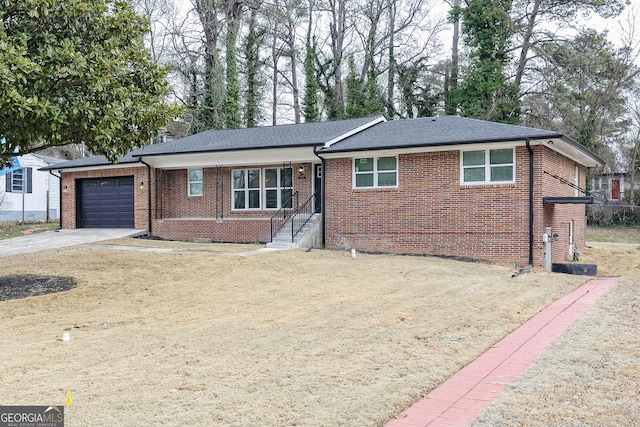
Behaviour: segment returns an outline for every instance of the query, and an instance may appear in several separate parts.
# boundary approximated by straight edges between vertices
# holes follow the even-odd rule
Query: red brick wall
[[[77,180],[88,178],[122,177],[129,176],[133,176],[135,188],[134,199],[134,223],[136,229],[148,229],[147,201],[148,199],[147,186],[149,185],[147,178],[147,169],[145,165],[141,167],[128,167],[98,170],[74,172],[66,172],[61,175],[61,186],[62,190],[61,207],[62,218],[61,223],[61,228],[66,229],[70,229],[77,228],[76,197]],[[139,184],[144,182],[142,188]]]
[[[529,155],[525,147],[517,147],[516,152],[516,183],[503,185],[460,185],[460,151],[399,155],[398,160],[398,189],[352,189],[352,159],[329,159],[326,163],[327,175],[326,243],[329,248],[354,248],[362,251],[407,254],[428,254],[482,259],[525,266],[529,257]],[[543,265],[541,240],[547,218],[543,218],[542,196],[547,195],[549,183],[542,180],[542,166],[552,152],[543,146],[534,146],[534,180],[537,184],[534,189],[534,265]],[[579,210],[584,221],[584,206],[571,208],[570,215],[575,216],[577,235],[582,225],[578,225]],[[573,169],[573,161],[558,166]]]
[[[557,234],[557,238],[552,241],[552,262],[563,262],[572,259],[570,246],[580,252],[584,249],[586,233],[586,212],[585,205],[577,204],[544,204],[542,208],[542,222],[541,226],[544,233],[544,227],[552,227],[552,234]],[[546,172],[560,177],[571,183],[574,183],[576,163],[569,159],[549,149],[544,146],[543,159],[543,167]],[[543,197],[574,197],[574,189],[545,173],[541,178],[542,186],[544,188]],[[579,166],[579,187],[585,188],[586,182],[586,172],[584,167]],[[569,226],[573,220],[573,242],[575,246],[570,244]],[[583,192],[578,192],[577,196],[584,196]],[[544,256],[542,250],[540,256]]]
[[[246,169],[257,168],[262,170],[269,167],[281,168],[283,164],[268,166],[245,166],[234,168],[203,168],[203,196],[187,196],[187,170],[175,170],[157,171],[158,183],[155,191],[158,197],[154,198],[152,234],[159,237],[176,240],[190,240],[194,238],[206,238],[214,241],[246,243],[270,241],[270,219],[277,210],[256,210],[246,211],[232,210],[232,186],[231,175],[233,169]],[[293,190],[299,192],[299,202],[303,204],[310,196],[312,187],[311,164],[304,164],[306,179],[298,179],[300,164],[293,164]]]

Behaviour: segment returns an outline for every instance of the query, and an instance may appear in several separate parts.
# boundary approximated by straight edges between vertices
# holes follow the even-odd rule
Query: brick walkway
[[[617,278],[597,278],[586,283],[553,303],[495,345],[490,349],[431,392],[426,398],[419,401],[388,423],[384,427],[448,427],[465,426],[472,421],[497,397],[556,339],[600,297],[616,284]]]

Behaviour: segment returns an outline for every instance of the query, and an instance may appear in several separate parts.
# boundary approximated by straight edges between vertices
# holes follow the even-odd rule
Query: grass
[[[119,239],[116,244],[95,244],[0,258],[2,274],[41,274],[74,277],[78,287],[66,292],[0,303],[0,322],[11,339],[0,340],[0,392],[6,405],[63,402],[69,389],[74,401],[65,417],[70,425],[112,426],[163,425],[274,426],[379,426],[419,399],[554,300],[583,283],[584,278],[533,271],[514,280],[508,267],[433,258],[361,254],[353,259],[347,251],[279,251],[244,256],[206,252],[155,252],[119,249],[127,240]],[[69,342],[58,341],[65,331],[72,335]]]
[[[59,221],[54,221],[52,222],[0,222],[0,240],[21,236],[28,234],[52,230],[59,227]]]
[[[619,226],[603,227],[589,226],[587,229],[587,242],[629,243],[636,243],[640,244],[640,227],[625,227]]]

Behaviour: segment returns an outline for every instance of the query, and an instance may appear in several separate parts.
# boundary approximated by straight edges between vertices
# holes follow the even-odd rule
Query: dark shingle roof
[[[391,121],[378,124],[320,151],[320,153],[332,153],[384,149],[451,145],[490,142],[521,140],[528,138],[533,139],[559,138],[563,135],[557,132],[513,125],[504,124],[454,116],[436,117]]]
[[[105,156],[92,156],[79,159],[72,160],[62,163],[54,164],[38,169],[41,170],[54,170],[76,168],[86,167],[103,166],[112,164],[107,160]],[[140,159],[132,157],[133,154],[141,150],[136,150],[123,157],[118,160],[118,164],[123,164],[138,163]]]
[[[358,119],[262,127],[222,130],[209,130],[180,139],[160,144],[151,145],[136,153],[133,157],[160,155],[243,150],[308,146],[318,146],[347,133],[378,118],[376,116]]]

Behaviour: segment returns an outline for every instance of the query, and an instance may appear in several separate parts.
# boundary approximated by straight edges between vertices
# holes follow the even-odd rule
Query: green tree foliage
[[[374,76],[375,72],[369,71],[367,82],[362,82],[358,76],[356,71],[354,57],[350,56],[348,61],[349,67],[349,71],[346,81],[346,103],[345,112],[342,118],[356,118],[369,116],[383,112],[382,97],[378,86]]]
[[[165,79],[167,70],[153,63],[143,43],[143,37],[148,30],[148,21],[134,13],[127,2],[107,0],[0,0],[0,136],[6,138],[0,149],[0,158],[6,160],[16,152],[23,154],[47,147],[84,143],[92,152],[105,155],[109,160],[114,161],[132,149],[146,144],[156,136],[159,129],[165,126],[178,114],[178,110],[164,100],[170,89]]]
[[[306,47],[304,64],[305,84],[305,91],[303,101],[303,114],[305,118],[305,122],[315,122],[319,121],[320,115],[318,108],[319,99],[318,97],[319,87],[315,65],[316,54],[314,45],[312,44],[310,31],[308,33],[305,48]]]
[[[427,67],[420,59],[414,64],[399,64],[397,68],[398,76],[398,85],[401,95],[401,99],[399,112],[403,118],[426,117],[435,116],[440,98],[439,94],[433,88],[432,84],[423,78],[427,71]]]
[[[509,59],[508,52],[509,41],[514,33],[514,28],[509,15],[512,0],[471,0],[465,8],[459,9],[463,19],[462,29],[467,46],[471,48],[471,62],[470,67],[457,93],[453,95],[459,103],[462,115],[469,117],[474,117],[497,122],[510,123],[519,123],[520,112],[519,88],[508,81],[505,75],[505,67]]]
[[[264,81],[261,72],[263,62],[260,58],[259,51],[266,33],[266,29],[257,24],[257,16],[258,8],[255,4],[251,9],[248,27],[248,32],[243,45],[246,61],[246,82],[244,119],[247,127],[255,127],[260,117],[260,101],[262,98],[262,94],[261,90],[264,85]]]
[[[567,41],[547,43],[538,49],[538,54],[544,57],[544,68],[540,70],[544,77],[543,90],[527,98],[527,107],[528,111],[527,124],[559,130],[573,136],[582,144],[591,150],[606,158],[608,143],[616,140],[626,131],[625,106],[625,95],[632,87],[634,78],[639,74],[625,49],[616,49],[603,35],[591,30]]]
[[[227,31],[225,40],[226,54],[226,80],[225,105],[225,120],[226,128],[230,129],[240,127],[241,123],[240,112],[240,87],[237,66],[236,52],[238,35],[240,20],[242,13],[242,1],[230,0],[227,6]]]

